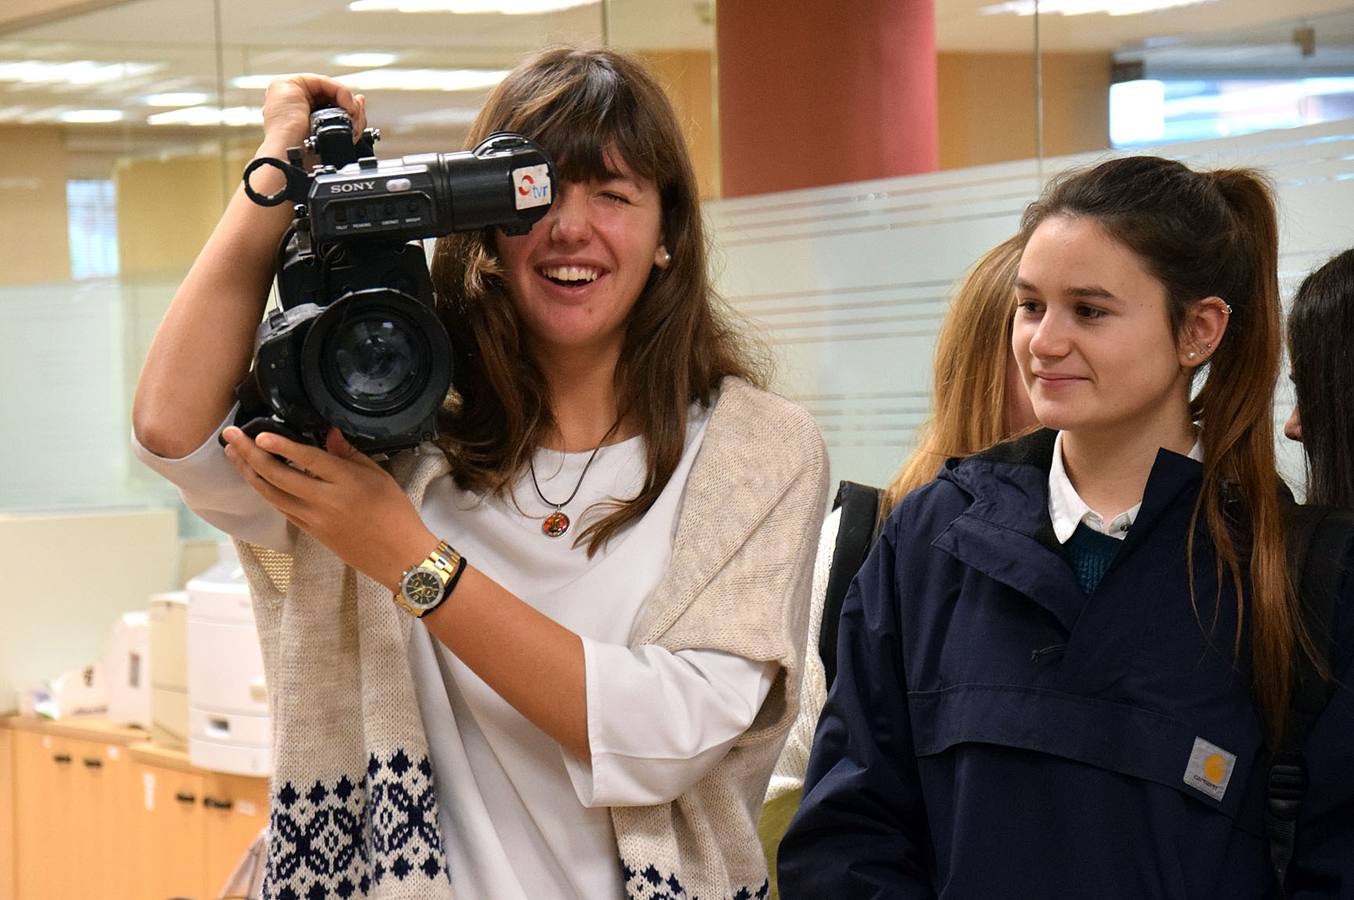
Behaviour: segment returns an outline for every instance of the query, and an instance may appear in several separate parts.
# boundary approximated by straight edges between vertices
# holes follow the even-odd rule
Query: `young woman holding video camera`
[[[901,501],[843,603],[837,676],[815,735],[802,804],[779,850],[780,895],[786,898],[855,897],[1347,897],[1354,888],[1354,704],[1354,579],[1343,579],[1327,665],[1313,650],[1285,552],[1290,530],[1274,460],[1273,395],[1280,357],[1276,214],[1267,186],[1248,170],[1200,171],[1157,157],[1128,157],[1064,176],[1024,213],[1012,345],[1042,431],[945,464],[939,476]],[[1336,679],[1332,696],[1299,746],[1309,782],[1292,830],[1291,864],[1270,855],[1266,805],[1273,753],[1300,716],[1290,704],[1304,657]]]
[[[526,897],[754,896],[767,880],[753,817],[796,705],[813,543],[825,495],[825,449],[808,414],[759,388],[761,365],[722,313],[710,286],[694,175],[672,110],[652,76],[615,52],[560,49],[528,59],[494,90],[471,130],[469,145],[500,129],[532,137],[556,164],[555,205],[527,236],[477,233],[440,238],[433,269],[441,318],[470,353],[441,419],[441,441],[378,465],[332,429],[324,449],[226,427],[224,454],[215,439],[246,369],[286,214],[235,198],[177,295],[152,346],[133,410],[141,457],[177,484],[194,511],[238,538],[258,614],[274,716],[277,764],[269,840],[268,894],[414,891],[417,896]],[[337,103],[365,127],[365,101],[329,78],[295,75],[269,87],[261,155],[279,157],[305,138],[310,109]]]

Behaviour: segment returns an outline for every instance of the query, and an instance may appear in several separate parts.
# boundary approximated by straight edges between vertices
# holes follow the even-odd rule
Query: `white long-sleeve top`
[[[827,587],[841,520],[840,508],[834,508],[826,517],[821,529],[812,576],[809,629],[800,695],[800,707],[767,788],[766,799],[768,803],[785,794],[802,789],[816,728],[827,697],[826,672],[819,650]]]
[[[540,500],[527,474],[508,498],[486,498],[460,490],[448,476],[430,484],[420,511],[429,528],[515,595],[583,637],[590,760],[577,760],[524,718],[420,626],[407,648],[438,786],[439,821],[453,881],[465,896],[495,898],[559,897],[616,898],[624,896],[609,805],[651,805],[675,798],[703,776],[752,722],[770,688],[777,666],[713,651],[669,651],[650,645],[626,646],[633,623],[667,566],[687,476],[702,441],[708,413],[693,406],[683,459],[654,507],[591,558],[570,540],[586,523],[580,515],[595,502],[635,496],[644,478],[644,443],[639,437],[601,449],[566,511],[575,522],[568,535],[554,540],[541,533],[540,522],[553,509]],[[136,445],[137,456],[178,486],[188,506],[208,521],[245,540],[286,552],[291,540],[285,520],[240,480],[213,438],[179,461],[162,459]],[[563,501],[578,483],[589,454],[541,450],[534,459],[543,496]]]

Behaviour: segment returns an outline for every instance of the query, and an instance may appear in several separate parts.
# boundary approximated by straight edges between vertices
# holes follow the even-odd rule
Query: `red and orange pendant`
[[[569,517],[557,508],[556,511],[550,514],[543,520],[541,528],[543,535],[554,538],[562,536],[568,531],[571,523]]]

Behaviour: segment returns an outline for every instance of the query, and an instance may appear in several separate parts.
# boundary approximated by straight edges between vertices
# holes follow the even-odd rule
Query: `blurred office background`
[[[821,4],[760,0],[318,0],[291,4],[250,0],[7,0],[0,9],[0,384],[0,524],[18,535],[7,542],[16,575],[3,590],[0,659],[49,641],[29,672],[0,672],[0,713],[9,708],[15,680],[78,663],[97,647],[122,599],[173,586],[214,559],[214,531],[179,507],[173,490],[141,469],[128,454],[130,396],[153,330],[258,143],[263,92],[272,75],[301,70],[333,73],[367,94],[380,156],[461,149],[467,125],[491,86],[527,52],[557,42],[612,46],[644,57],[663,81],[684,120],[711,220],[719,285],[778,351],[780,389],[813,410],[829,442],[835,478],[883,483],[906,452],[928,405],[931,346],[952,285],[975,258],[1014,230],[1021,210],[1057,170],[1112,153],[1148,149],[1204,165],[1259,165],[1276,181],[1283,212],[1282,274],[1287,295],[1305,272],[1354,238],[1354,3],[1344,0],[864,0]],[[99,522],[136,548],[178,538],[170,553],[86,569],[80,548],[105,546],[76,522]],[[88,588],[32,604],[64,564],[85,570]],[[139,521],[154,509],[154,538],[133,538],[116,517]],[[1285,448],[1283,465],[1300,487],[1300,456]],[[1287,414],[1284,382],[1275,420]]]

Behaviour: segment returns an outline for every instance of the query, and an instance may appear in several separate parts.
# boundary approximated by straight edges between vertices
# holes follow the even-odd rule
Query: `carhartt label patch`
[[[1196,738],[1184,776],[1184,782],[1217,801],[1222,800],[1234,768],[1236,759],[1234,755],[1201,738]]]

